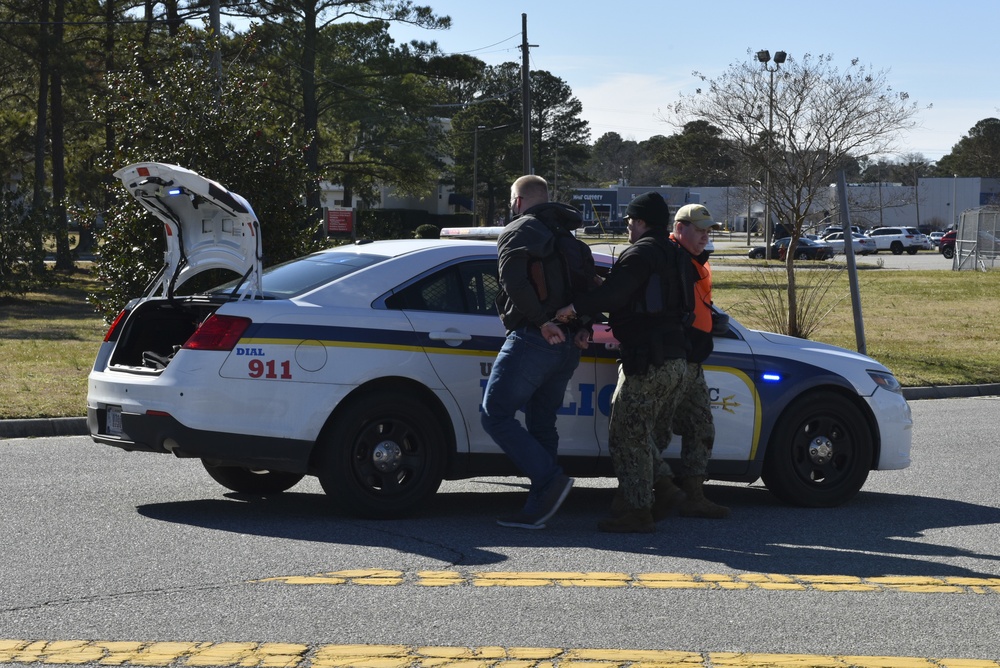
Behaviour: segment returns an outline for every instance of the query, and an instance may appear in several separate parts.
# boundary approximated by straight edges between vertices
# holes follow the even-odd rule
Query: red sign
[[[340,209],[329,209],[327,213],[327,225],[328,233],[350,233],[353,229],[353,210],[348,208],[342,208]]]

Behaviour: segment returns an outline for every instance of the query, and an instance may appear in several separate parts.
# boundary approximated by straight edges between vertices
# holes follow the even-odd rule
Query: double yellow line
[[[503,572],[450,570],[406,572],[386,569],[357,569],[335,571],[303,576],[295,575],[269,578],[253,581],[259,583],[277,582],[292,585],[426,586],[431,587],[464,586],[487,587],[533,587],[548,586],[565,587],[669,589],[785,590],[790,591],[856,592],[897,591],[915,593],[929,593],[1000,594],[1000,578],[896,576],[861,577],[837,575],[795,575],[748,573],[731,575],[725,574],[652,573],[634,574],[607,572]]]
[[[710,652],[705,653],[662,650],[578,649],[515,647],[468,647],[381,645],[310,645],[287,643],[224,642],[155,642],[6,640],[0,639],[0,663],[164,667],[169,666],[263,668],[677,668],[902,668],[1000,668],[1000,662],[987,660],[918,658],[912,657]]]

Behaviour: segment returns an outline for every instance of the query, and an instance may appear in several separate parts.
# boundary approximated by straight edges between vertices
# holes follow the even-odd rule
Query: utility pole
[[[527,15],[522,13],[522,42],[521,46],[522,54],[522,124],[523,146],[523,174],[534,174],[531,157],[530,116],[531,111],[529,65],[529,48],[538,45],[529,45],[527,37]]]

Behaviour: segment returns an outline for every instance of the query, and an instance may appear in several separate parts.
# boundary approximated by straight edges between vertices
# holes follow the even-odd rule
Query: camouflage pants
[[[688,362],[684,385],[676,409],[671,416],[662,413],[655,426],[654,437],[660,450],[665,450],[674,433],[681,436],[681,459],[679,470],[673,472],[678,476],[704,476],[712,453],[715,435],[710,396],[701,363]]]
[[[621,492],[627,505],[633,508],[650,508],[653,502],[653,482],[662,475],[669,475],[670,469],[661,458],[655,437],[655,428],[658,420],[666,419],[670,423],[684,385],[687,366],[685,359],[666,360],[661,366],[651,368],[642,376],[626,376],[620,367],[618,382],[613,396],[609,432],[609,450]]]

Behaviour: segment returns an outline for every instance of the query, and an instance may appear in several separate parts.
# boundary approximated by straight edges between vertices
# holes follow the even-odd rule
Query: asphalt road
[[[150,665],[404,666],[409,665],[578,665],[793,666],[958,666],[957,659],[982,660],[975,666],[1000,666],[1000,510],[996,486],[999,397],[911,402],[915,419],[912,467],[903,471],[874,473],[855,501],[836,509],[800,509],[779,505],[761,485],[711,484],[711,497],[732,507],[732,518],[722,521],[668,518],[652,536],[598,534],[594,524],[610,501],[612,480],[581,481],[546,531],[523,531],[496,526],[492,518],[517,507],[523,493],[516,479],[484,479],[447,483],[426,512],[409,520],[374,522],[347,517],[330,508],[315,481],[308,479],[283,496],[261,498],[225,493],[194,461],[114,450],[81,437],[0,440],[0,664],[56,663]]]

